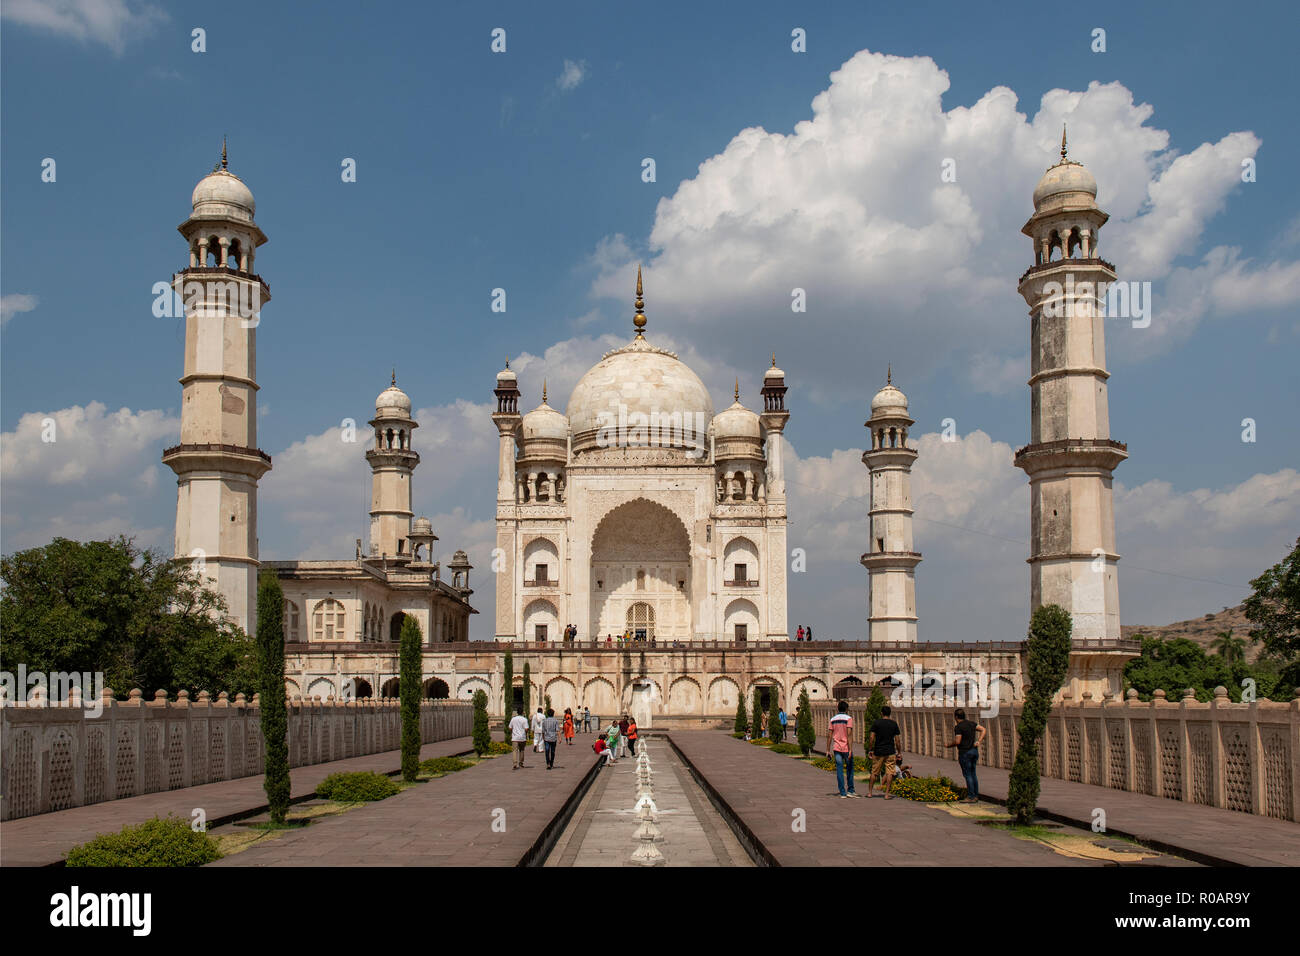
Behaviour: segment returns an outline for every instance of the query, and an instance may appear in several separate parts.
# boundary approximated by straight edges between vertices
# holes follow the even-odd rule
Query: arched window
[[[646,576],[644,570],[638,570],[636,573],[636,590],[643,591],[646,589]]]
[[[241,265],[242,247],[238,239],[232,239],[228,248],[227,266],[232,269],[237,271],[241,269]]]
[[[299,642],[299,607],[292,601],[285,598],[283,608],[283,619],[284,635],[286,642]]]
[[[320,641],[344,640],[346,636],[345,625],[345,609],[341,602],[331,598],[318,602],[315,607],[313,617],[313,625],[314,639]]]
[[[635,639],[650,640],[654,638],[655,616],[653,607],[646,602],[636,602],[629,607],[626,615],[627,627]]]

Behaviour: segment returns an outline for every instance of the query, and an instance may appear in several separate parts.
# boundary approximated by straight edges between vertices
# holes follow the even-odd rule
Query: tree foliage
[[[767,721],[769,730],[769,738],[776,743],[782,742],[784,738],[784,731],[779,719],[780,709],[778,688],[774,686],[770,688],[770,702]]]
[[[284,597],[275,572],[266,570],[259,576],[257,598],[258,624],[256,642],[260,724],[265,746],[264,783],[271,820],[276,826],[284,823],[290,801],[290,778],[287,733],[288,729],[284,659],[283,616]]]
[[[1300,537],[1287,557],[1250,582],[1254,593],[1243,604],[1244,614],[1253,626],[1249,633],[1251,641],[1263,644],[1265,653],[1280,661],[1293,684],[1300,681],[1300,568]]]
[[[224,619],[226,608],[223,598],[189,563],[164,559],[154,551],[137,549],[132,539],[120,537],[111,541],[80,542],[58,537],[47,546],[17,552],[0,559],[0,576],[5,584],[0,600],[0,668],[14,673],[20,663],[30,671],[103,672],[106,684],[122,695],[137,686],[147,693],[163,688],[173,695],[180,690],[253,694],[257,683],[253,641],[237,625]]]
[[[531,727],[532,718],[531,681],[531,667],[530,662],[526,661],[524,666],[523,677],[523,705],[524,715],[529,719]]]
[[[506,650],[504,654],[503,675],[503,729],[505,742],[509,745],[511,736],[509,724],[514,712],[513,677],[514,673],[512,651]]]
[[[480,688],[473,694],[473,727],[472,738],[475,751],[480,757],[486,754],[491,743],[487,707],[488,700],[486,691]]]
[[[800,751],[804,757],[808,756],[816,743],[816,735],[812,717],[811,707],[806,686],[801,687],[798,704],[798,713],[796,721],[796,738]]]
[[[738,698],[737,710],[735,719],[734,728],[734,733],[743,733],[748,725],[748,716],[743,695],[742,693]]]
[[[756,739],[761,736],[760,727],[762,720],[763,712],[761,700],[761,689],[756,686],[753,691],[752,706],[752,727],[753,735]]]
[[[422,743],[419,722],[419,710],[422,688],[422,656],[421,652],[422,634],[417,620],[407,613],[403,618],[400,634],[399,686],[401,725],[401,767],[404,781],[415,781],[419,767],[419,755]]]
[[[1156,689],[1164,690],[1170,700],[1181,700],[1183,689],[1192,688],[1198,701],[1207,702],[1213,699],[1215,686],[1225,686],[1232,701],[1242,701],[1244,686],[1253,686],[1256,697],[1282,701],[1290,700],[1293,684],[1274,661],[1263,659],[1249,665],[1242,659],[1231,660],[1223,654],[1207,654],[1199,644],[1185,638],[1164,639],[1144,637],[1141,642],[1141,656],[1126,663],[1124,673],[1126,687],[1136,688],[1140,700],[1150,701]]]
[[[888,702],[879,686],[874,686],[865,706],[863,723],[864,727],[864,733],[868,732],[873,723],[881,718],[883,708]]]
[[[1026,825],[1033,819],[1040,790],[1040,771],[1038,755],[1038,742],[1044,731],[1054,696],[1061,688],[1068,672],[1072,623],[1069,613],[1059,605],[1049,604],[1036,609],[1031,619],[1026,649],[1026,676],[1029,682],[1018,727],[1018,744],[1009,784],[1007,808],[1019,824]]]

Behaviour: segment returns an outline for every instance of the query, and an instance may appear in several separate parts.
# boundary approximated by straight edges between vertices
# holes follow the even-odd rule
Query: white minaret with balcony
[[[256,332],[262,306],[270,299],[269,289],[253,271],[255,249],[267,240],[254,221],[255,203],[250,190],[228,168],[224,143],[221,164],[197,184],[192,195],[192,215],[178,227],[189,246],[189,267],[174,275],[172,287],[184,302],[185,342],[180,443],[164,451],[162,461],[176,473],[178,488],[174,559],[189,561],[224,596],[230,618],[252,636],[256,628],[256,583],[258,570],[257,489],[259,478],[271,469],[271,457],[257,448]]]
[[[869,432],[869,449],[861,456],[871,475],[870,548],[860,559],[869,572],[869,639],[873,642],[915,643],[917,639],[917,621],[915,591],[915,568],[922,560],[913,543],[910,472],[918,453],[907,445],[908,428],[915,422],[908,416],[907,398],[899,389],[892,386],[892,368],[887,375],[887,383],[871,401],[871,417],[865,424]]]
[[[1069,161],[1063,132],[1060,162],[1048,169],[1033,192],[1035,211],[1021,231],[1033,241],[1035,263],[1021,278],[1018,289],[1029,307],[1031,342],[1031,442],[1016,453],[1015,464],[1027,473],[1031,488],[1031,610],[1053,602],[1072,614],[1074,642],[1083,644],[1120,639],[1116,546],[1112,497],[1112,470],[1127,457],[1126,446],[1110,438],[1104,336],[1104,288],[1117,279],[1113,266],[1097,256],[1099,230],[1109,217],[1096,205],[1097,181],[1080,163]]]
[[[413,516],[411,482],[413,471],[419,462],[419,455],[412,450],[412,433],[418,425],[411,416],[411,399],[395,385],[395,371],[390,386],[377,396],[375,418],[368,423],[374,428],[375,444],[365,455],[372,468],[372,503],[370,513],[370,556],[409,562],[413,551],[410,540]]]

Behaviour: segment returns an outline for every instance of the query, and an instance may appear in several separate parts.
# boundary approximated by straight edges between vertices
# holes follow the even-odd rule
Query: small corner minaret
[[[871,401],[871,416],[865,424],[869,432],[869,447],[861,458],[870,471],[871,499],[869,518],[871,538],[870,549],[860,560],[869,572],[869,639],[873,642],[915,643],[917,639],[917,621],[915,591],[915,569],[922,559],[913,544],[910,472],[918,453],[907,445],[908,428],[915,422],[909,417],[906,395],[892,385],[892,368],[887,371],[887,383]]]
[[[255,249],[268,240],[254,221],[255,201],[248,187],[229,170],[224,140],[221,161],[192,191],[192,215],[177,228],[189,246],[189,266],[173,276],[172,287],[185,304],[185,342],[180,443],[165,450],[161,460],[177,474],[178,490],[174,559],[189,561],[224,596],[230,618],[252,636],[256,630],[256,585],[258,568],[257,515],[257,482],[271,467],[271,457],[257,447],[256,332],[262,306],[271,299],[268,286],[253,272]]]
[[[767,497],[769,502],[785,502],[785,490],[782,447],[783,430],[790,416],[785,404],[786,387],[783,370],[777,367],[775,353],[773,353],[770,367],[765,371],[761,393],[764,408],[760,418],[766,434],[768,471],[767,480]]]
[[[776,365],[776,356],[773,352],[770,367],[765,371],[760,392],[763,406],[760,418],[766,443],[765,454],[767,467],[764,512],[768,525],[767,572],[769,581],[767,639],[772,640],[788,640],[789,634],[786,601],[787,560],[788,556],[786,485],[784,475],[783,452],[783,431],[790,417],[785,401],[787,389],[783,370]]]
[[[1120,639],[1116,546],[1112,499],[1112,470],[1127,457],[1126,446],[1110,438],[1104,336],[1105,286],[1117,279],[1113,266],[1097,256],[1099,230],[1109,217],[1096,205],[1097,181],[1080,163],[1068,159],[1064,128],[1059,162],[1048,169],[1033,192],[1034,212],[1021,231],[1033,241],[1034,263],[1021,277],[1018,290],[1029,307],[1031,366],[1031,441],[1015,454],[1015,464],[1028,474],[1031,490],[1031,610],[1053,602],[1071,612],[1075,644]]]
[[[411,481],[413,471],[419,462],[419,455],[412,450],[412,433],[418,425],[412,417],[411,399],[396,386],[394,369],[390,385],[377,397],[375,417],[368,423],[375,429],[375,446],[365,453],[372,470],[372,503],[370,513],[370,558],[381,557],[391,560],[410,560],[412,556],[410,537],[413,517]]]

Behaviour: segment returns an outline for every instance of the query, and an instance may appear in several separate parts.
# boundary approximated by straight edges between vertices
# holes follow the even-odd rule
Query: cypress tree
[[[745,706],[743,695],[739,695],[737,709],[734,726],[734,732],[738,734],[743,734],[748,723],[748,717]]]
[[[816,743],[816,735],[811,712],[811,708],[806,686],[801,688],[799,699],[799,712],[796,723],[796,737],[803,756],[807,757]]]
[[[414,616],[404,615],[400,635],[399,685],[401,725],[401,764],[403,779],[409,782],[415,780],[418,772],[420,751],[422,742],[419,724],[419,710],[421,695],[422,660],[421,647],[422,633]]]
[[[490,743],[489,719],[487,709],[488,700],[486,692],[480,688],[475,693],[473,699],[474,714],[473,731],[473,743],[475,751],[480,757],[487,753]]]
[[[865,707],[864,718],[864,724],[867,731],[875,721],[881,718],[883,708],[887,702],[880,688],[874,687]]]
[[[1059,605],[1049,604],[1038,608],[1032,615],[1026,647],[1026,673],[1028,684],[1017,730],[1018,738],[1017,749],[1009,782],[1007,808],[1019,824],[1028,825],[1034,816],[1040,789],[1039,740],[1044,731],[1054,696],[1062,687],[1069,668],[1072,622],[1069,613]]]
[[[261,730],[265,748],[264,787],[267,796],[271,822],[277,825],[284,824],[290,800],[290,782],[287,731],[287,714],[283,627],[284,598],[275,571],[266,571],[260,575],[258,583],[256,648]]]
[[[759,726],[761,722],[763,713],[761,701],[761,689],[756,685],[753,692],[752,705],[752,724],[753,736],[757,739],[761,737]]]
[[[769,730],[769,738],[777,743],[782,742],[784,735],[782,726],[779,717],[780,708],[779,701],[779,689],[773,685],[770,689],[770,703],[767,722]]]
[[[510,732],[509,725],[513,710],[513,659],[511,651],[507,650],[504,655],[503,700],[503,721],[504,739],[506,743],[510,743]]]
[[[529,721],[531,726],[532,719],[531,694],[531,671],[530,662],[525,661],[523,676],[523,705],[524,715]]]

